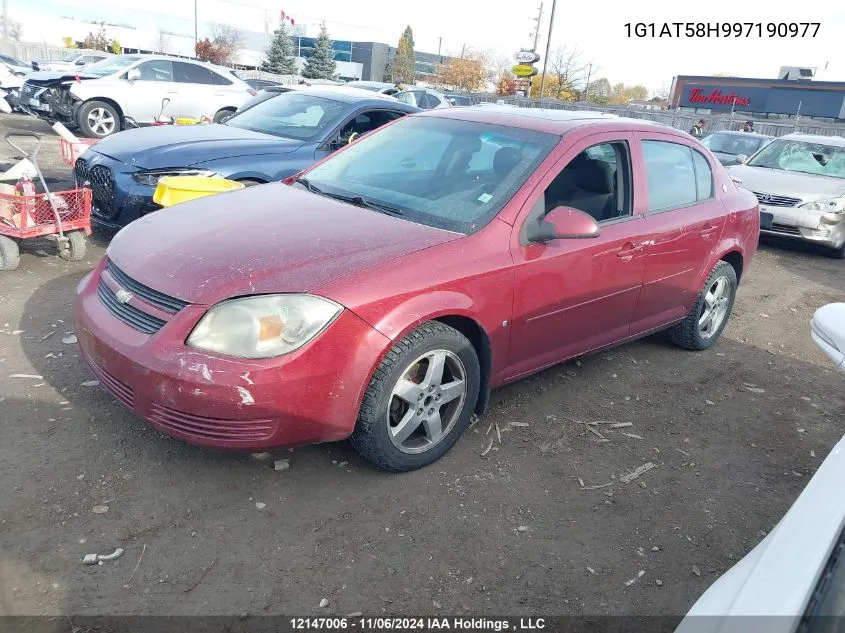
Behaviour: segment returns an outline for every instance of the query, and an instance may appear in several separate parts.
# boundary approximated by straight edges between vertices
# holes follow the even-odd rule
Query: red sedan
[[[488,403],[491,389],[577,356],[668,328],[675,343],[692,351],[708,348],[719,338],[731,312],[737,285],[756,249],[759,229],[758,201],[751,193],[737,188],[718,161],[687,134],[662,126],[592,113],[536,111],[492,106],[436,110],[404,118],[357,141],[287,183],[270,184],[210,197],[146,216],[118,233],[98,267],[80,283],[75,308],[81,352],[105,388],[156,428],[185,441],[214,447],[254,450],[348,438],[363,456],[386,470],[405,471],[429,464],[446,452]]]

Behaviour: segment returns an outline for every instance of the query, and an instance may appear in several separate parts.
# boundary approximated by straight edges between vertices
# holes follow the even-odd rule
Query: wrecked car
[[[230,117],[239,106],[257,93],[229,69],[191,60],[149,55],[121,55],[109,58],[77,72],[35,72],[28,75],[21,89],[21,106],[28,113],[53,123],[58,122],[72,128],[78,128],[86,137],[103,138],[127,128],[153,123],[162,113],[164,100],[168,98],[166,116],[201,119],[204,115],[218,122]]]

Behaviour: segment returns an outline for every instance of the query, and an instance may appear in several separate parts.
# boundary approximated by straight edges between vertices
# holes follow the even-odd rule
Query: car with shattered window
[[[152,123],[162,114],[174,117],[201,119],[205,115],[217,122],[230,116],[257,92],[229,69],[198,61],[164,56],[136,55],[111,56],[80,71],[45,71],[29,73],[21,89],[21,107],[30,114],[51,122],[60,122],[71,128],[78,128],[83,135],[92,138],[104,138],[128,128]]]
[[[730,175],[745,188],[753,192],[760,202],[761,218],[761,230],[763,234],[820,245],[833,257],[845,259],[845,138],[838,136],[818,136],[802,134],[788,134],[769,143],[740,165],[729,167]]]
[[[126,131],[101,141],[86,151],[74,164],[77,184],[90,186],[93,191],[93,219],[99,226],[112,229],[119,228],[144,215],[161,208],[152,201],[159,179],[165,176],[195,176],[222,177],[252,185],[281,180],[311,165],[358,137],[395,119],[421,110],[386,96],[341,86],[301,87],[293,91],[260,93],[255,102],[220,124],[183,126],[165,126]]]
[[[756,252],[760,216],[756,197],[735,185],[718,161],[687,134],[664,126],[594,113],[486,106],[432,110],[397,119],[284,181],[215,195],[147,215],[118,232],[97,268],[79,282],[74,311],[81,354],[106,390],[156,428],[179,439],[206,446],[250,451],[349,438],[361,455],[389,472],[418,469],[441,458],[489,405],[491,390],[572,358],[663,330],[684,350],[705,350],[716,344],[729,319],[738,285]]]

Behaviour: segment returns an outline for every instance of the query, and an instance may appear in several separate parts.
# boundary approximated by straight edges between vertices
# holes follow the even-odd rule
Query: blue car
[[[251,185],[281,180],[309,166],[354,139],[395,119],[422,110],[389,97],[353,88],[320,86],[281,93],[243,110],[221,124],[150,127],[125,131],[104,139],[85,152],[74,165],[77,184],[91,187],[93,194],[93,221],[102,227],[116,229],[160,207],[151,200],[159,178],[169,175],[221,176]]]

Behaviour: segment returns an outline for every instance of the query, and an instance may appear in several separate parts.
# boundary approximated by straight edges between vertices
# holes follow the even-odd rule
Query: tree
[[[415,80],[415,62],[414,41],[412,29],[408,25],[399,40],[395,57],[391,68],[393,81],[409,84],[413,84]]]
[[[104,22],[100,22],[96,35],[92,32],[89,31],[89,33],[83,41],[82,48],[107,52],[110,52],[110,41],[107,35]]]
[[[306,62],[301,74],[304,78],[319,79],[330,79],[335,75],[336,69],[336,65],[333,57],[332,42],[327,31],[325,22],[323,22],[310,57],[307,58]]]
[[[215,23],[210,25],[211,41],[216,53],[216,61],[212,62],[221,65],[228,65],[233,63],[243,43],[244,35],[241,30],[229,24]]]
[[[438,85],[448,86],[454,89],[468,91],[476,91],[485,87],[487,76],[486,68],[479,59],[463,58],[450,58],[444,63],[437,66],[435,73],[436,81]]]
[[[123,48],[119,41],[115,39],[113,39],[110,44],[109,47],[112,53],[116,55],[122,54]]]
[[[287,30],[286,24],[283,19],[280,24],[279,29],[275,31],[273,39],[266,53],[265,59],[262,63],[261,68],[263,71],[280,75],[291,75],[296,73],[296,63],[292,49],[292,42]]]
[[[5,33],[6,29],[8,32],[8,37],[15,41],[20,41],[22,36],[22,23],[9,19],[7,20],[6,16],[0,15],[0,33]]]
[[[633,100],[646,100],[648,97],[648,89],[644,86],[638,85],[628,86],[621,82],[612,86],[610,92],[608,103],[615,105],[624,105]]]
[[[76,49],[77,47],[76,43],[73,39],[73,38],[69,36],[65,36],[63,39],[63,44],[64,48],[69,49]]]
[[[216,46],[207,38],[198,41],[195,46],[195,53],[198,60],[213,63],[218,63],[219,56],[219,52]]]
[[[503,72],[500,76],[497,83],[497,94],[500,96],[510,96],[515,95],[517,90],[516,85],[516,81],[512,74]]]
[[[602,78],[592,81],[588,87],[587,97],[598,103],[608,103],[611,92],[611,85],[608,79],[604,78]]]
[[[563,100],[575,100],[578,92],[577,87],[585,78],[587,65],[581,61],[581,53],[576,47],[570,50],[565,47],[559,47],[552,52],[549,61],[550,74],[556,79],[556,89],[550,95]]]
[[[542,80],[542,73],[531,78],[531,84],[529,94],[530,97],[535,98],[550,98],[560,93],[557,77],[553,75],[547,75],[544,84]],[[540,94],[541,86],[543,87],[542,95]]]
[[[155,45],[155,51],[158,53],[163,54],[167,53],[170,47],[170,42],[169,37],[167,32],[159,28]]]

